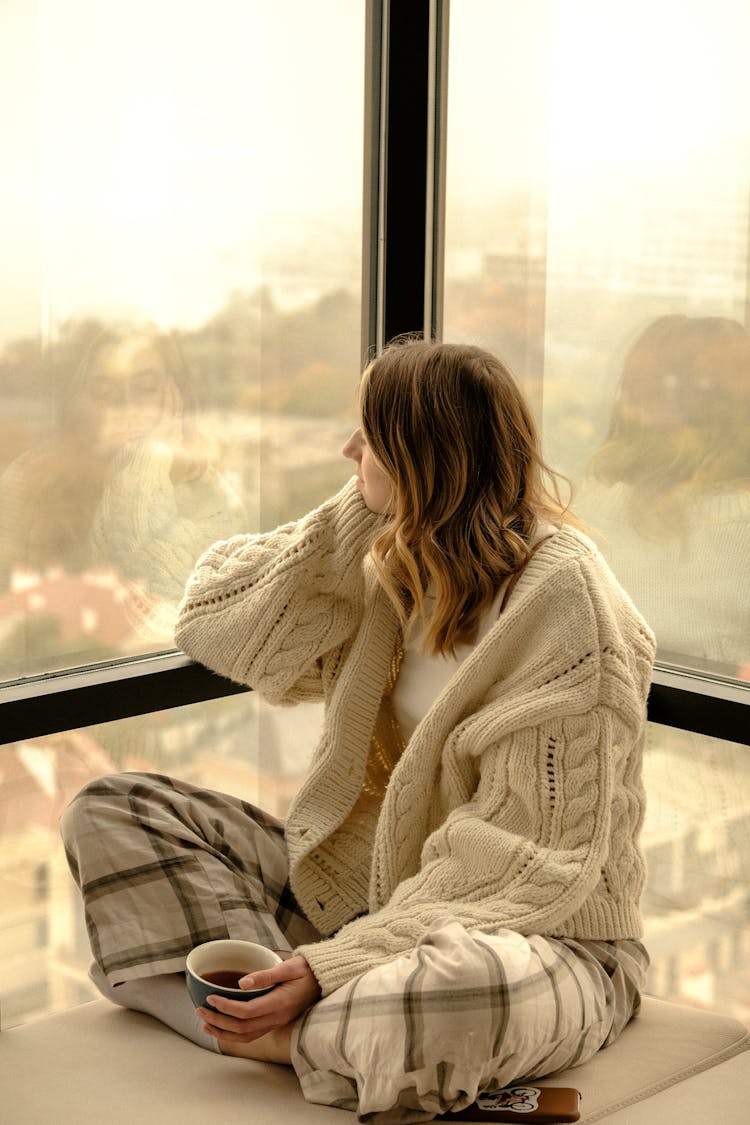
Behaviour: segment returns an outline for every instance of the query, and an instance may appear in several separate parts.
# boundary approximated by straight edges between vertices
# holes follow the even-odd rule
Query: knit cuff
[[[415,920],[413,928],[400,926],[398,935],[374,922],[373,915],[364,919],[356,920],[343,928],[334,937],[315,943],[298,947],[295,951],[306,958],[320,986],[324,997],[359,975],[414,949],[425,928]]]

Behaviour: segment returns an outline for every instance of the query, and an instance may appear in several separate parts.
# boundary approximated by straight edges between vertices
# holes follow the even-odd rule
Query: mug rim
[[[242,997],[246,997],[255,990],[250,989],[234,988],[230,986],[219,985],[207,980],[202,974],[204,967],[198,968],[194,965],[194,954],[220,945],[225,947],[226,953],[230,960],[233,952],[235,957],[240,957],[243,951],[250,947],[261,952],[269,958],[269,964],[246,968],[247,975],[272,968],[283,959],[273,950],[256,942],[243,939],[216,939],[202,943],[190,950],[186,958],[185,968],[188,973],[205,986],[219,990],[236,993]],[[221,964],[208,968],[213,972],[223,971]],[[226,968],[236,969],[238,965],[231,965]]]

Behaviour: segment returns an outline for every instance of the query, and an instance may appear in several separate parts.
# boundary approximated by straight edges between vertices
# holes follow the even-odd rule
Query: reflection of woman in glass
[[[80,573],[95,566],[108,568],[137,591],[136,627],[154,630],[167,640],[175,605],[196,552],[212,533],[227,534],[239,529],[239,506],[216,470],[205,459],[194,423],[186,368],[174,338],[150,329],[107,329],[95,336],[59,399],[59,432],[47,446],[28,451],[9,466],[0,481],[1,542],[0,547],[0,578],[6,585],[14,569],[45,570],[56,567],[68,573]]]
[[[479,1090],[582,1062],[616,1037],[638,1008],[648,956],[639,940],[643,865],[638,841],[644,798],[639,772],[654,638],[590,541],[573,527],[541,460],[534,421],[516,384],[499,360],[479,348],[418,342],[389,347],[364,373],[360,425],[342,450],[356,465],[356,478],[306,517],[263,535],[242,535],[214,544],[198,560],[181,606],[176,638],[188,654],[281,705],[323,699],[325,710],[320,742],[285,824],[232,797],[146,774],[109,775],[83,790],[62,819],[67,855],[83,892],[99,990],[116,1003],[150,1012],[203,1047],[294,1064],[308,1099],[358,1110],[363,1120],[415,1122],[471,1103]],[[248,1004],[219,1000],[220,1012],[192,1011],[182,973],[187,952],[200,942],[229,936],[259,941],[288,955],[257,982],[279,986]]]
[[[602,547],[616,573],[654,627],[664,659],[719,663],[724,671],[735,672],[750,661],[750,614],[747,597],[750,544],[750,336],[739,323],[725,318],[670,315],[655,321],[642,333],[626,356],[606,440],[591,460],[591,477],[579,496],[579,508],[601,539]]]

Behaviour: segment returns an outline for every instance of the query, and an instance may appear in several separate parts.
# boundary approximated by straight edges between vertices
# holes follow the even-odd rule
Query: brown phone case
[[[449,1121],[493,1122],[544,1123],[551,1125],[579,1121],[581,1093],[576,1089],[563,1087],[542,1087],[519,1084],[490,1093],[481,1094],[471,1105],[459,1111],[440,1115],[438,1120]]]

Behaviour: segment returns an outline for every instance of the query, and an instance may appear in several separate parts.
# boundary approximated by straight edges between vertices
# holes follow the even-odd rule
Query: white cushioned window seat
[[[0,1120],[6,1125],[82,1125],[88,1121],[110,1125],[231,1125],[248,1122],[271,1122],[275,1125],[345,1125],[356,1117],[346,1111],[305,1103],[291,1069],[222,1056],[198,1048],[148,1016],[119,1009],[100,999],[4,1032],[0,1036]],[[640,1017],[631,1023],[619,1040],[588,1063],[539,1084],[573,1086],[582,1092],[581,1122],[614,1125],[744,1125],[750,1121],[750,1034],[739,1021],[646,997]]]

